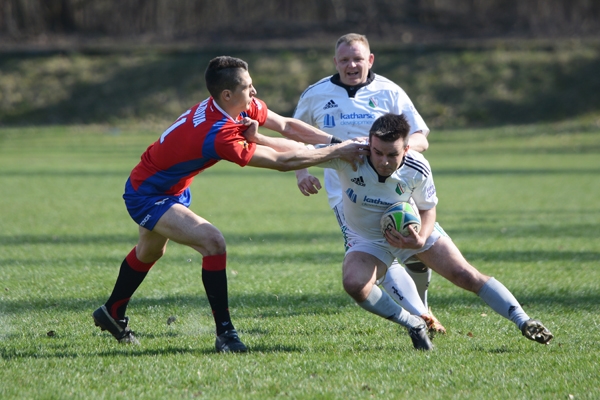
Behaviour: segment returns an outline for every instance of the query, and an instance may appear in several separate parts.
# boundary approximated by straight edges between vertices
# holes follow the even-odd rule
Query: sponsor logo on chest
[[[371,198],[365,195],[363,199],[363,204],[374,205],[378,205],[389,206],[393,204],[393,203],[388,202],[379,198]]]

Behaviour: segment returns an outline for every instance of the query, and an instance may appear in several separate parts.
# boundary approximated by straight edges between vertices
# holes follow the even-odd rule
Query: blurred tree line
[[[235,40],[293,39],[314,37],[324,33],[356,31],[381,39],[401,39],[405,42],[433,39],[485,37],[576,37],[596,35],[600,32],[600,1],[594,0],[301,0],[91,0],[0,0],[0,37],[7,41],[19,42],[46,35],[65,35],[89,37],[133,38],[140,37],[157,41],[192,40],[199,43],[218,43]]]

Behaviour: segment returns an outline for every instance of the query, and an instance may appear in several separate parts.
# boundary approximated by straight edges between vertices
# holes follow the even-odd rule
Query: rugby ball
[[[421,226],[421,219],[418,210],[408,202],[399,202],[392,205],[385,210],[381,218],[380,223],[381,230],[383,235],[389,229],[393,228],[400,232],[404,236],[409,236],[408,227],[413,224],[417,234],[420,230]]]

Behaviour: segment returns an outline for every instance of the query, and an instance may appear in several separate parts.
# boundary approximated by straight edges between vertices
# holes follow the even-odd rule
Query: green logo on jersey
[[[395,190],[397,194],[402,195],[404,192],[400,183],[398,183],[396,188]]]

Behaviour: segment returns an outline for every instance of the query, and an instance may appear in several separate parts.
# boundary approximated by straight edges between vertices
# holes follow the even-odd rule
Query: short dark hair
[[[381,140],[387,142],[392,142],[403,138],[404,146],[405,148],[408,144],[408,137],[410,129],[410,125],[404,115],[388,113],[377,118],[370,128],[369,135],[369,140],[371,141],[374,135]]]
[[[217,99],[224,90],[235,90],[237,86],[242,83],[239,72],[242,70],[248,71],[248,64],[244,61],[240,59],[228,56],[219,56],[210,61],[205,72],[205,83],[210,94],[213,98]]]

